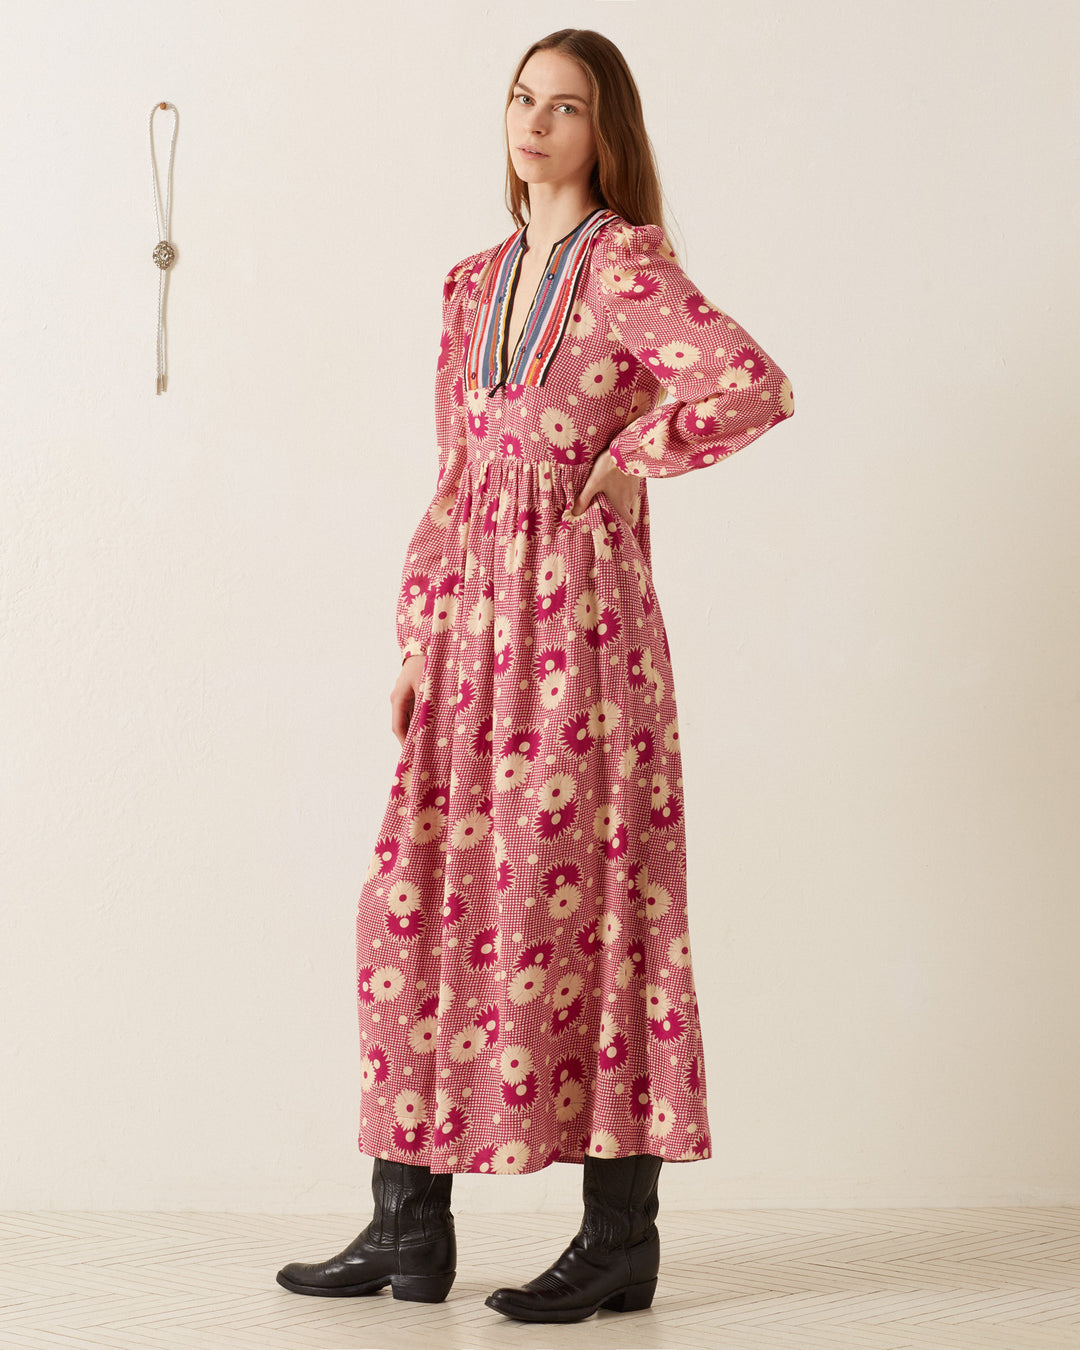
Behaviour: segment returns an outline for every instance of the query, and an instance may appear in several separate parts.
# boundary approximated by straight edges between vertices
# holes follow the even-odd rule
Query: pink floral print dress
[[[717,464],[793,414],[792,384],[777,364],[737,321],[711,303],[682,271],[661,229],[600,208],[554,245],[516,348],[508,353],[507,325],[523,254],[524,229],[455,265],[443,284],[443,330],[435,375],[438,485],[407,547],[395,620],[401,656],[424,655],[421,685],[359,899],[356,925],[361,1076],[359,1150],[445,1172],[526,1173],[560,1162],[648,1153],[681,1163],[711,1156],[704,1063],[691,955],[679,728],[670,653],[650,561],[647,479],[676,477]],[[569,511],[605,446],[622,470],[641,477],[637,523],[632,529],[600,491],[577,519]]]

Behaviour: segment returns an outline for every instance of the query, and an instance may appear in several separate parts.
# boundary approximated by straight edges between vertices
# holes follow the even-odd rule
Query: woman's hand
[[[424,658],[421,654],[408,657],[402,664],[401,671],[390,695],[392,714],[392,730],[402,746],[406,737],[417,697],[424,666]]]
[[[586,510],[597,491],[603,491],[614,508],[632,529],[636,526],[640,511],[640,477],[624,473],[613,460],[609,450],[605,449],[595,459],[589,476],[572,506],[571,515],[578,516]]]

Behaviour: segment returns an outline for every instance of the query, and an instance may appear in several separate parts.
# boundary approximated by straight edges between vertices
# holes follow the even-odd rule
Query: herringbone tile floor
[[[549,1350],[893,1350],[1080,1350],[1080,1208],[1019,1208],[661,1212],[662,1268],[654,1304],[646,1311],[621,1314],[604,1310],[577,1326],[528,1325],[509,1320],[482,1305],[490,1289],[530,1279],[552,1261],[578,1226],[579,1212],[523,1216],[457,1213],[458,1277],[445,1304],[428,1305],[394,1301],[388,1289],[367,1298],[329,1299],[292,1295],[273,1278],[286,1261],[319,1261],[342,1249],[371,1214],[302,1216],[203,1212],[0,1212],[0,1350],[435,1350]]]

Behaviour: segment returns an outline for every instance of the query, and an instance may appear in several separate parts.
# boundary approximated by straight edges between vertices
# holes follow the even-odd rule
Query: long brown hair
[[[662,207],[662,192],[651,141],[646,130],[638,87],[620,50],[607,37],[593,30],[568,28],[553,32],[533,43],[519,60],[509,86],[506,107],[512,103],[514,87],[528,59],[539,50],[556,50],[574,59],[584,71],[590,86],[590,116],[598,154],[589,185],[597,200],[632,224],[656,224],[667,234]],[[507,146],[507,206],[519,229],[527,222],[522,208],[529,205],[529,185],[517,175]]]

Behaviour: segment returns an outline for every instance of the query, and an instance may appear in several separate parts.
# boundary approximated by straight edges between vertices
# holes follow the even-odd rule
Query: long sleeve
[[[781,368],[739,324],[705,298],[679,266],[661,228],[652,224],[612,227],[595,243],[594,260],[616,360],[627,387],[638,381],[655,395],[643,413],[630,422],[608,444],[613,459],[622,471],[647,477],[672,477],[714,464],[734,453],[777,423],[794,415],[792,384]],[[668,400],[656,403],[666,388]]]
[[[407,547],[398,596],[396,624],[402,663],[412,655],[426,655],[439,600],[454,586],[454,579],[446,575],[449,566],[448,545],[458,485],[465,462],[466,431],[462,376],[463,298],[469,287],[473,266],[480,254],[473,254],[456,264],[444,279],[442,299],[442,332],[435,374],[435,419],[438,472],[436,488],[415,529]]]

